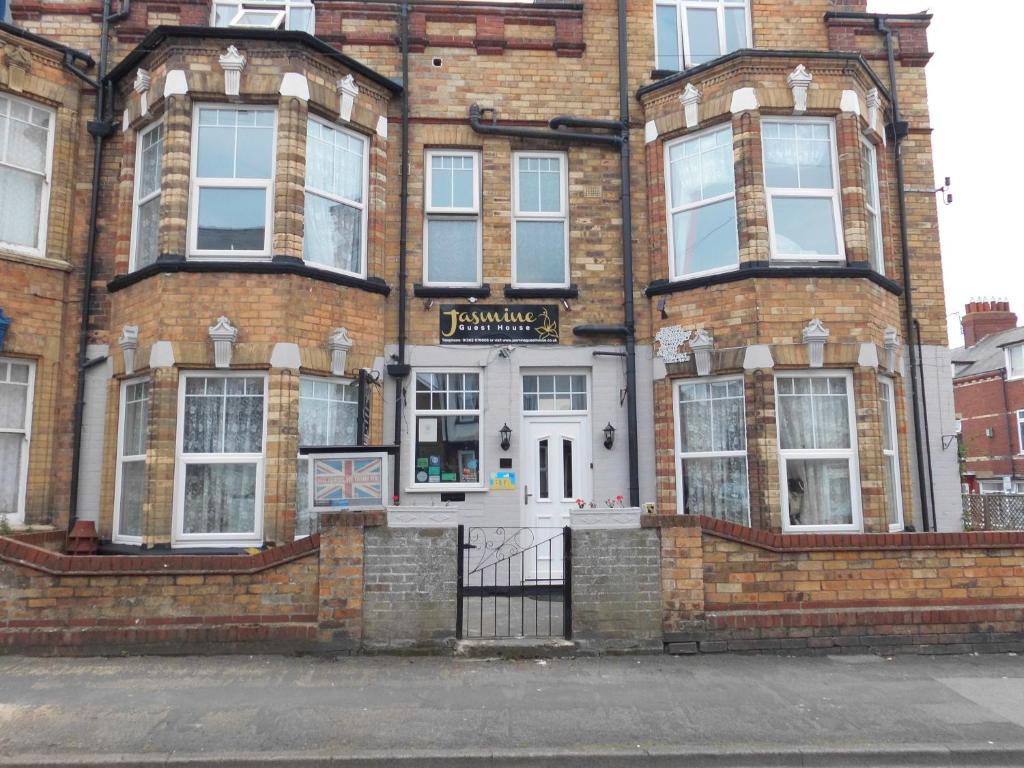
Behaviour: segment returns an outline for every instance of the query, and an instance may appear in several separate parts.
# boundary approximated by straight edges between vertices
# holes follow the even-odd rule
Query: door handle
[[[528,490],[528,485],[524,483],[523,488],[524,492],[523,499],[524,504],[528,503],[529,499],[531,495]]]

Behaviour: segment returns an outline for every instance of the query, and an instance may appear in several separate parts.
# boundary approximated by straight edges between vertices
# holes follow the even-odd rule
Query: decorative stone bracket
[[[704,329],[700,329],[695,333],[690,341],[690,347],[694,354],[697,371],[698,376],[707,376],[711,374],[713,366],[712,363],[712,353],[714,346],[714,339],[712,335]]]
[[[139,114],[143,116],[148,114],[149,110],[148,98],[151,82],[151,74],[146,70],[141,68],[137,71],[133,86],[135,92],[139,94],[140,102]]]
[[[121,337],[118,339],[118,343],[121,348],[124,362],[124,373],[131,376],[135,371],[135,358],[139,343],[139,326],[125,325]]]
[[[886,355],[886,367],[890,372],[895,372],[896,366],[897,355],[900,349],[900,342],[897,329],[890,326],[885,329],[884,334],[884,348]]]
[[[336,87],[339,98],[339,121],[346,122],[350,122],[355,99],[359,92],[359,88],[353,76],[350,74],[336,81]]]
[[[811,368],[821,368],[824,364],[824,345],[830,333],[819,319],[812,319],[809,323],[803,330],[802,334],[803,342],[808,346],[809,364]]]
[[[31,70],[31,55],[21,47],[11,45],[5,48],[4,60],[7,70],[7,86],[11,91],[20,93],[24,90],[27,78]]]
[[[208,332],[214,347],[214,363],[216,368],[230,368],[233,348],[238,336],[238,329],[232,325],[226,316],[220,316],[214,326],[209,327]]]
[[[335,329],[328,339],[328,347],[331,353],[331,364],[332,374],[336,376],[342,376],[345,374],[347,361],[347,354],[353,348],[353,343],[346,328],[340,327]]]
[[[246,64],[246,59],[233,45],[228,47],[224,55],[220,56],[219,63],[224,71],[225,83],[225,95],[230,96],[238,96],[240,92],[240,80],[241,74]]]
[[[687,129],[691,129],[699,125],[699,106],[702,100],[702,94],[692,83],[688,83],[680,97],[684,110],[684,116]]]
[[[810,85],[813,80],[813,76],[802,64],[797,66],[787,79],[787,83],[792,90],[794,103],[794,114],[804,114],[807,110],[808,91]]]

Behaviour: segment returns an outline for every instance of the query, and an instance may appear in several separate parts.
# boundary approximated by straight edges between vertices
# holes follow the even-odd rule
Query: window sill
[[[505,298],[524,299],[577,299],[579,295],[578,285],[572,284],[567,287],[518,287],[511,285],[506,285],[503,290]]]
[[[57,271],[70,272],[74,269],[70,263],[62,260],[52,259],[42,256],[32,256],[5,249],[0,245],[0,260],[18,263]]]
[[[819,266],[803,265],[787,266],[775,265],[764,262],[743,262],[736,270],[711,274],[699,277],[676,280],[656,280],[649,284],[644,293],[649,297],[674,293],[753,278],[847,278],[866,279],[898,297],[903,294],[903,287],[863,263],[853,263],[846,265],[827,265]]]
[[[181,256],[165,254],[152,264],[130,273],[116,276],[107,285],[108,292],[114,293],[159,274],[184,272],[189,273],[278,274],[296,275],[387,296],[392,289],[383,279],[375,277],[362,278],[311,266],[296,257],[277,256],[270,260],[255,261],[229,260],[188,260]]]
[[[416,283],[413,287],[413,296],[423,298],[487,298],[491,296],[491,288],[489,284],[485,283],[479,286],[433,286]]]

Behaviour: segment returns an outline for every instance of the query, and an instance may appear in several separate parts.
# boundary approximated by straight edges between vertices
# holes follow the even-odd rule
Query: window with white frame
[[[51,110],[5,94],[0,94],[0,247],[28,255],[45,256],[46,226],[48,213],[55,116]]]
[[[784,260],[840,260],[844,258],[834,121],[809,118],[783,120],[766,118],[762,123],[764,170],[773,258]]]
[[[191,254],[202,257],[266,257],[270,256],[275,136],[275,111],[270,108],[244,108],[198,105],[194,131]]]
[[[427,175],[425,232],[424,237],[424,283],[456,286],[468,286],[479,285],[481,281],[481,238],[480,223],[479,152],[430,150],[426,156]]]
[[[564,287],[569,285],[566,167],[566,157],[564,153],[545,152],[541,153],[514,153],[513,226],[513,282],[517,285]]]
[[[748,0],[657,0],[655,8],[656,67],[665,70],[678,70],[699,65],[736,50],[752,47]]]
[[[859,530],[861,521],[854,409],[851,375],[839,371],[777,375],[777,413],[784,530]]]
[[[738,264],[738,240],[732,131],[731,126],[725,126],[672,142],[666,146],[666,170],[671,260],[671,275],[674,279],[735,268]]]
[[[365,276],[366,206],[368,175],[368,139],[351,131],[333,127],[311,116],[307,124],[307,155],[306,168],[304,258],[306,262],[360,276]]]
[[[1006,348],[1006,356],[1007,378],[1010,379],[1024,378],[1024,344],[1018,344]]]
[[[239,1],[217,0],[214,4],[211,23],[215,27],[239,27],[294,30],[315,34],[315,17],[313,4],[308,0],[243,0]]]
[[[1018,441],[1018,453],[1024,456],[1024,410],[1017,411]]]
[[[325,377],[302,376],[299,383],[299,446],[334,446],[355,445],[358,441],[358,386],[351,381]],[[308,456],[300,455],[298,459],[296,529],[296,536],[310,535],[319,529],[318,515],[310,508],[308,477],[309,469]]]
[[[676,384],[677,460],[679,507],[681,513],[714,517],[743,525],[749,525],[749,501],[743,380],[739,377],[708,381],[684,381]]]
[[[149,380],[124,381],[121,386],[121,404],[119,437],[116,474],[114,540],[127,543],[141,543],[143,519],[143,506],[145,498],[147,435],[150,387]]]
[[[899,466],[899,447],[896,414],[894,381],[890,378],[879,378],[881,402],[880,400],[882,424],[882,450],[885,467],[885,487],[888,511],[888,523],[890,531],[903,529],[901,480]]]
[[[136,181],[135,186],[132,243],[132,269],[139,269],[155,262],[159,255],[159,231],[162,176],[162,159],[164,140],[164,123],[157,123],[140,132],[137,139]]]
[[[27,361],[9,358],[0,358],[0,517],[5,517],[9,522],[24,520],[25,499],[31,430],[32,403],[34,384],[34,364]]]
[[[1004,493],[1004,485],[1002,477],[996,479],[979,481],[979,490],[980,494],[985,495],[1001,494]]]
[[[587,378],[585,374],[528,374],[523,376],[523,410],[530,412],[543,412],[588,411]]]
[[[1024,494],[1024,481],[1014,481],[1012,488],[1012,492],[1015,494]]]
[[[457,485],[476,486],[480,484],[481,451],[480,436],[481,405],[479,373],[418,371],[415,375],[414,419],[415,441],[413,476],[415,487],[445,487]]]
[[[869,258],[872,268],[880,274],[885,274],[884,254],[878,171],[878,155],[874,144],[866,138],[862,137],[861,141],[862,149],[861,159],[863,176],[865,185],[865,203],[868,230],[867,234]]]
[[[179,399],[175,542],[179,544],[207,544],[214,542],[225,545],[240,546],[261,542],[265,451],[265,376],[251,373],[197,373],[182,373]]]

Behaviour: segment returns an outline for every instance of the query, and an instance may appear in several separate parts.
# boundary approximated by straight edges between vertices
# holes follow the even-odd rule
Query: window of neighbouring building
[[[138,269],[155,262],[159,255],[159,231],[162,176],[162,158],[164,139],[164,128],[161,122],[140,131],[137,138],[137,149],[132,240],[132,269]]]
[[[514,219],[512,226],[513,248],[513,283],[520,286],[564,287],[569,285],[568,232],[567,218],[566,157],[564,153],[545,152],[541,153],[513,153],[514,179],[513,183]]]
[[[193,166],[191,255],[203,257],[269,257],[272,227],[273,177],[275,137],[275,113],[273,109],[224,107],[199,105],[196,110]]]
[[[321,120],[310,117],[307,128],[304,258],[307,262],[359,276],[365,276],[366,230],[366,203],[368,176],[368,141],[365,137],[350,131],[334,127]]]
[[[1024,455],[1024,410],[1022,410],[1017,412],[1016,417],[1017,415],[1018,449],[1018,453]]]
[[[34,376],[34,363],[16,359],[0,358],[0,515],[11,521],[24,519],[25,495],[28,468]]]
[[[55,118],[53,111],[3,93],[0,97],[0,247],[33,256],[45,256],[46,238],[46,226],[49,204],[51,168],[53,149],[53,129]]]
[[[339,446],[354,445],[358,443],[358,386],[352,381],[324,377],[302,376],[299,385],[299,446]],[[309,491],[309,457],[299,455],[296,494],[296,536],[306,536],[318,530],[318,515],[310,508]]]
[[[114,541],[129,543],[142,543],[143,507],[145,498],[147,435],[150,384],[148,380],[124,381],[121,386],[121,402],[115,498],[114,531]]]
[[[413,477],[416,487],[448,486],[457,485],[478,486],[480,482],[481,455],[480,422],[482,414],[479,373],[418,371],[415,375],[414,420],[415,438]]]
[[[530,412],[552,412],[581,411],[588,411],[587,378],[585,374],[529,374],[523,376],[523,410]]]
[[[874,144],[862,136],[861,144],[862,148],[861,158],[863,175],[865,186],[865,202],[868,230],[867,234],[869,258],[872,267],[880,274],[885,274],[884,254],[878,170],[878,155]]]
[[[1019,344],[1007,348],[1006,353],[1007,378],[1011,379],[1024,378],[1024,344]]]
[[[744,525],[750,525],[744,394],[743,381],[740,377],[707,381],[679,382],[676,386],[677,459],[679,511],[686,514],[705,515]]]
[[[481,239],[480,222],[479,153],[463,151],[432,151],[426,153],[426,217],[424,239],[424,281],[428,284],[456,286],[473,286],[481,283]]]
[[[998,479],[986,480],[982,480],[978,482],[979,491],[982,495],[999,494],[1004,493],[1004,484],[1002,478],[996,478]]]
[[[830,372],[781,374],[776,377],[777,395],[777,412],[784,530],[860,530],[861,518],[852,380],[850,373]]]
[[[899,464],[899,449],[895,402],[895,391],[893,379],[880,377],[880,404],[882,423],[882,451],[885,464],[885,484],[889,529],[894,531],[903,529],[901,482]]]
[[[764,168],[771,240],[772,257],[781,260],[801,260],[836,261],[844,258],[834,121],[802,118],[785,120],[767,119],[762,121]]]
[[[655,12],[656,65],[658,69],[678,70],[702,64],[736,50],[752,46],[748,0],[656,0]]]
[[[724,126],[670,143],[666,147],[666,170],[669,223],[668,234],[671,254],[670,269],[673,279],[731,269],[738,265],[738,238],[732,136],[731,126]]]
[[[239,27],[294,30],[313,34],[315,29],[315,17],[313,5],[309,0],[245,0],[241,2],[226,0],[217,0],[213,6],[211,25],[217,27]]]
[[[248,373],[196,373],[182,373],[179,400],[175,543],[212,544],[242,546],[261,542],[262,522],[265,445],[265,376]]]

